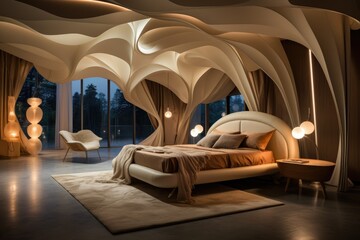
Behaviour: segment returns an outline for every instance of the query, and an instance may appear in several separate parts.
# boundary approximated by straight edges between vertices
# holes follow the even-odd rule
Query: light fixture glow
[[[18,140],[19,136],[20,128],[19,124],[16,122],[15,107],[15,97],[13,96],[8,96],[8,111],[9,109],[8,118],[8,122],[5,126],[4,130],[4,134],[8,141],[14,141]]]
[[[165,111],[164,116],[167,118],[171,118],[172,117],[172,113],[169,109],[169,108],[168,106],[166,113]]]
[[[300,128],[302,128],[305,134],[310,134],[314,132],[315,128],[314,124],[312,122],[308,121],[303,121],[305,122],[301,123]]]
[[[41,120],[43,116],[43,112],[39,106],[42,102],[43,101],[39,98],[29,98],[27,101],[30,106],[26,112],[26,116],[28,120],[31,123],[27,128],[28,135],[32,138],[29,140],[29,144],[25,147],[27,147],[27,151],[32,155],[36,155],[40,152],[42,148],[42,144],[38,137],[40,137],[42,132],[42,126],[38,124]]]
[[[202,133],[203,131],[204,130],[202,125],[198,124],[197,124],[194,129],[198,132],[198,134]]]
[[[304,137],[305,135],[305,134],[304,130],[300,127],[295,127],[292,131],[292,136],[296,139],[300,139]]]
[[[198,132],[195,128],[190,131],[190,135],[193,137],[197,137],[199,133]]]

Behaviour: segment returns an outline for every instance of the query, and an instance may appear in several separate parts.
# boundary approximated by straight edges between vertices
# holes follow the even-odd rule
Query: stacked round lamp
[[[37,98],[33,97],[34,98],[29,98],[27,101],[30,106],[27,110],[26,112],[26,116],[30,124],[27,128],[27,132],[30,138],[29,143],[27,147],[27,151],[32,155],[36,155],[40,152],[42,148],[42,144],[39,138],[41,136],[42,132],[42,126],[38,124],[41,120],[43,116],[43,112],[41,108],[39,106],[42,102],[41,98]]]

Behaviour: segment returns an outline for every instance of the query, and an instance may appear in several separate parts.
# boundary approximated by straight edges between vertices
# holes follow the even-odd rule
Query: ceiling
[[[213,76],[212,82],[223,81],[225,75],[243,94],[250,109],[256,109],[256,99],[252,96],[247,73],[261,68],[275,82],[284,98],[292,120],[296,120],[298,101],[291,68],[281,43],[283,39],[291,40],[311,49],[323,68],[330,85],[332,80],[330,76],[341,70],[341,66],[333,68],[326,59],[335,58],[339,53],[333,50],[327,51],[339,43],[338,32],[344,28],[338,24],[343,21],[352,29],[358,29],[360,25],[359,1],[353,0],[344,1],[340,0],[317,1],[299,0],[211,0],[186,1],[182,0],[106,0],[102,1],[88,0],[0,0],[0,49],[31,62],[44,77],[56,83],[65,83],[72,80],[90,77],[104,77],[112,80],[125,92],[128,100],[136,102],[136,98],[132,93],[144,79],[154,80],[170,88],[185,102],[195,105],[203,101],[211,93],[203,93],[203,97],[195,100],[194,95],[206,88],[206,77]],[[335,39],[333,43],[327,39]],[[169,82],[168,72],[172,80]]]

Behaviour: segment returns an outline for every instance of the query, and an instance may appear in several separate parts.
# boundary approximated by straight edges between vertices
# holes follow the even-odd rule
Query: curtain
[[[268,77],[262,70],[258,70],[250,73],[249,78],[251,88],[257,105],[258,111],[268,113],[278,117],[285,121],[287,124],[291,126],[291,122],[290,117],[280,91],[270,77]]]
[[[184,134],[188,131],[189,126],[181,131],[178,130],[178,126],[181,119],[183,118],[185,109],[186,109],[186,104],[181,101],[176,95],[167,88],[155,82],[148,80],[146,80],[147,85],[152,98],[162,123],[164,131],[164,145],[171,145],[177,143],[177,136]],[[149,115],[150,120],[154,128],[157,128],[159,124],[153,116]],[[168,119],[163,116],[168,107],[172,113],[172,117]]]
[[[7,102],[8,96],[14,96],[16,100],[19,95],[23,85],[29,72],[33,66],[33,64],[10,54],[0,50],[0,106],[0,111],[1,115],[0,120],[0,127],[1,139],[5,138],[3,130],[7,122],[8,114],[8,107]],[[27,153],[26,148],[27,143],[28,139],[21,129],[20,131],[21,151]]]
[[[56,109],[55,132],[55,149],[65,149],[66,147],[65,143],[61,139],[59,133],[60,130],[66,130],[72,132],[73,130],[73,117],[72,88],[72,82],[68,82],[70,83],[57,84],[56,93]]]
[[[133,104],[147,112],[151,117],[155,118],[158,125],[157,126],[152,134],[140,143],[143,145],[160,146],[164,144],[163,127],[161,120],[161,118],[158,113],[150,92],[147,85],[146,81],[141,81],[135,88],[129,89],[127,87],[125,92],[124,90],[125,99]],[[125,86],[128,87],[130,86]]]

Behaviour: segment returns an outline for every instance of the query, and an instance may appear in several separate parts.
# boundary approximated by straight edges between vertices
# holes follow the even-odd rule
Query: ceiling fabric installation
[[[224,92],[235,85],[244,97],[249,110],[258,110],[249,80],[249,72],[260,69],[265,72],[277,86],[284,100],[292,125],[299,125],[299,97],[296,90],[293,74],[281,41],[290,40],[298,43],[311,50],[319,63],[326,77],[336,108],[335,115],[339,123],[340,134],[338,159],[341,159],[341,149],[346,140],[344,136],[346,120],[344,85],[346,72],[344,33],[350,29],[360,29],[359,3],[355,0],[316,1],[298,0],[241,0],[188,1],[176,0],[106,0],[102,1],[90,0],[0,0],[0,49],[33,63],[40,74],[50,81],[57,83],[63,83],[78,79],[90,77],[102,77],[112,80],[122,89],[127,100],[156,116],[156,110],[151,103],[142,100],[147,91],[144,80],[148,79],[169,87],[187,106],[186,114],[190,115],[197,105],[213,99],[214,90],[221,85]],[[163,141],[155,132],[151,141]],[[169,73],[172,79],[167,82]]]

